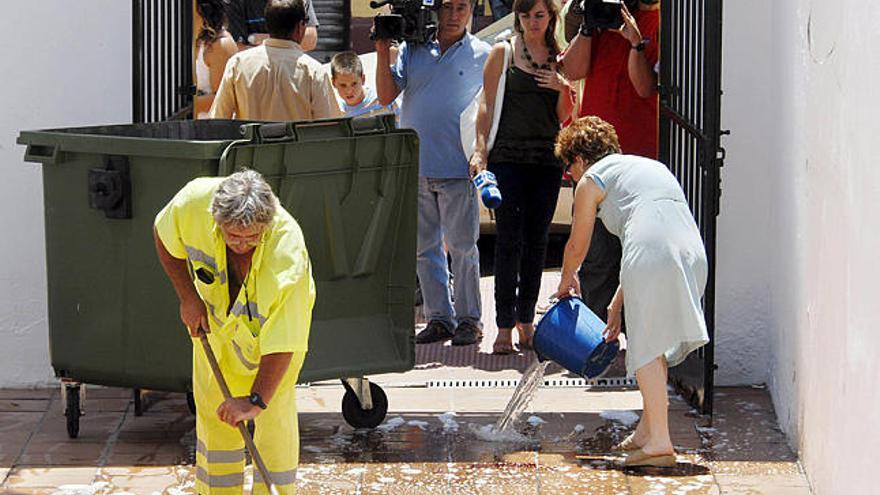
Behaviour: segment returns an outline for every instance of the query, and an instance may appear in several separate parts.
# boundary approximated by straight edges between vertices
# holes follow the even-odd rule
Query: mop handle
[[[270,477],[269,472],[260,455],[246,426],[245,421],[240,421],[237,426],[255,465],[261,474],[269,492],[272,495],[279,495]],[[212,371],[224,397],[227,400],[231,398],[231,394],[219,366],[210,344],[205,333],[201,331],[200,339]]]

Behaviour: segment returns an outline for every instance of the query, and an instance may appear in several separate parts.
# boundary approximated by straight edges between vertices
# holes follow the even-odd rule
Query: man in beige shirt
[[[304,0],[270,0],[267,4],[265,16],[270,38],[264,41],[262,45],[236,54],[229,60],[209,114],[209,118],[233,118],[241,120],[284,121],[300,121],[339,117],[343,115],[335,96],[329,72],[318,62],[304,53],[300,45],[306,30]]]

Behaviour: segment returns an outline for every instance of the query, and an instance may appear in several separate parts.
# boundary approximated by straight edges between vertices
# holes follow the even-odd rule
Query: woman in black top
[[[511,40],[495,44],[484,67],[484,97],[478,113],[475,151],[470,161],[471,173],[475,174],[488,167],[496,176],[503,200],[496,212],[495,287],[497,337],[493,347],[494,352],[502,354],[513,352],[511,337],[513,327],[518,328],[520,348],[531,348],[534,315],[545,258],[549,227],[555,208],[561,182],[562,165],[554,155],[554,143],[561,123],[571,115],[573,99],[569,83],[560,75],[556,61],[559,50],[554,35],[559,9],[555,0],[516,0],[513,5],[515,34]],[[501,113],[495,142],[491,152],[486,150],[499,80],[507,53],[509,58]]]

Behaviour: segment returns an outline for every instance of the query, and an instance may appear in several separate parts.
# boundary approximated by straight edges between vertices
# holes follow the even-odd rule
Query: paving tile
[[[342,463],[338,464],[300,464],[297,471],[297,495],[338,495],[356,493],[361,485],[364,474],[368,469],[361,463]]]
[[[0,415],[12,412],[44,412],[49,407],[50,399],[0,399]]]
[[[44,412],[2,412],[0,415],[0,438],[6,439],[13,436],[29,436],[41,421],[45,414]]]
[[[97,471],[97,467],[55,467],[51,468],[22,466],[13,468],[3,485],[5,489],[52,488],[67,485],[91,485],[94,481]]]
[[[692,476],[685,476],[669,475],[658,472],[653,475],[628,475],[627,479],[629,486],[629,491],[633,495],[720,495],[721,491],[711,474]]]
[[[761,462],[739,461],[707,461],[706,463],[710,468],[713,473],[734,476],[740,475],[747,476],[800,476],[801,470],[796,462]]]
[[[391,464],[367,464],[363,479],[363,486],[361,491],[362,495],[381,495],[391,493],[398,495],[419,495],[429,493],[440,495],[446,491],[449,481],[448,467],[446,463],[395,463]]]
[[[195,458],[194,452],[191,452],[189,448],[183,445],[165,442],[152,444],[142,443],[131,444],[125,443],[116,443],[105,460],[107,466],[163,466],[184,464],[194,462]]]
[[[448,466],[450,494],[457,495],[485,494],[512,495],[528,494],[533,495],[537,493],[537,467],[533,454],[531,462],[513,462],[508,460],[491,463],[455,463]]]
[[[0,390],[0,399],[50,399],[53,395],[58,393],[58,388],[45,388],[27,389],[5,388]]]
[[[82,442],[104,442],[117,429],[122,418],[122,414],[113,412],[99,413],[87,413],[80,417],[78,439]],[[68,439],[67,428],[67,418],[59,412],[54,414],[50,412],[46,416],[34,438],[35,441],[62,441]]]
[[[99,493],[114,493],[125,492],[137,494],[164,493],[170,488],[179,487],[181,483],[175,468],[170,466],[164,467],[112,467],[99,469],[96,475],[96,482],[107,484]]]
[[[86,385],[86,399],[95,398],[122,398],[133,399],[133,389],[114,387],[107,387],[92,385]]]
[[[89,442],[73,440],[55,441],[41,439],[32,441],[19,459],[19,464],[49,466],[73,466],[96,465],[107,443],[101,442]]]
[[[615,468],[614,459],[608,456],[595,456],[590,459],[577,459],[574,453],[570,452],[565,454],[540,452],[538,456],[538,485],[540,494],[555,495],[577,495],[587,493],[594,495],[622,495],[628,493],[627,480],[623,473]]]
[[[716,474],[715,477],[723,495],[810,495],[811,491],[807,482],[802,475],[768,475]]]
[[[58,495],[59,491],[57,488],[0,488],[0,495]]]

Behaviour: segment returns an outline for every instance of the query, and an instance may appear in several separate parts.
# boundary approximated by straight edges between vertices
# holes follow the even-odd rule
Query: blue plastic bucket
[[[539,360],[543,361],[548,359],[556,362],[568,370],[586,378],[594,378],[605,372],[618,352],[619,344],[617,340],[610,343],[605,343],[602,333],[606,325],[599,317],[592,312],[580,298],[569,297],[560,300],[548,310],[537,326],[533,340],[533,345]]]

